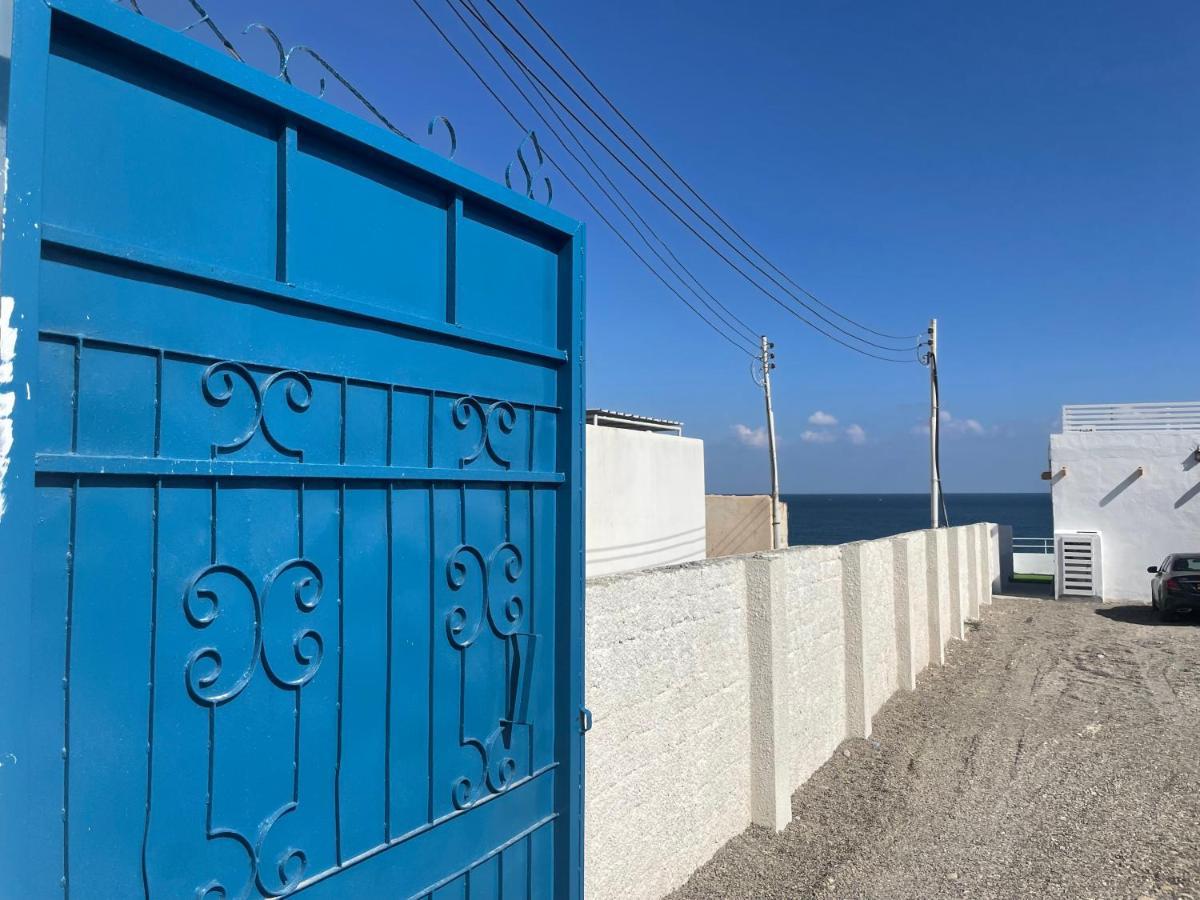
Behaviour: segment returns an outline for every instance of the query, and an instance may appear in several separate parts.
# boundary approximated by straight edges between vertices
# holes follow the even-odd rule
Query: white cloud
[[[808,419],[809,424],[820,426],[834,426],[838,424],[838,420],[832,415],[820,410],[811,414]]]
[[[989,430],[978,420],[973,418],[960,419],[953,416],[949,410],[939,410],[939,420],[942,433],[949,435],[985,435]],[[927,422],[915,426],[911,429],[914,434],[920,434],[929,435],[930,429]]]
[[[810,443],[833,443],[836,439],[836,433],[828,431],[821,431],[807,430],[802,433],[800,437],[803,442]]]
[[[745,425],[740,423],[732,426],[732,430],[738,441],[744,445],[752,447],[765,447],[767,444],[767,435],[765,425],[752,429]]]
[[[866,443],[867,437],[865,430],[859,424],[852,424],[845,429],[847,437],[852,444],[860,445]]]

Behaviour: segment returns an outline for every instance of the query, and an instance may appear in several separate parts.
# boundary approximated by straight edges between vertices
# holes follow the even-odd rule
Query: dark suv
[[[1169,617],[1181,610],[1200,610],[1200,553],[1170,554],[1159,567],[1150,566],[1147,571],[1155,576],[1151,584],[1151,603],[1161,618]]]

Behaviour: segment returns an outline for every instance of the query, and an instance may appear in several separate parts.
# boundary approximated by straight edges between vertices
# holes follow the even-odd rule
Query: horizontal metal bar
[[[1150,413],[1115,413],[1103,415],[1092,413],[1067,416],[1067,421],[1076,422],[1144,421],[1148,419],[1192,419],[1200,417],[1200,409],[1179,409],[1172,412],[1166,410]]]
[[[556,472],[535,472],[488,469],[460,469],[289,462],[182,459],[65,454],[37,454],[36,469],[39,474],[56,474],[78,476],[146,477],[155,478],[183,477],[330,480],[342,481],[439,482],[468,482],[561,484],[565,476]]]
[[[1068,404],[1063,407],[1066,411],[1083,410],[1130,409],[1177,408],[1193,408],[1200,407],[1200,401],[1163,401],[1165,402],[1118,404]]]
[[[455,399],[472,396],[481,401],[504,401],[519,409],[555,413],[561,412],[561,406],[450,390],[395,382],[388,382],[342,375],[311,368],[295,369],[239,356],[235,361],[251,369],[265,372],[298,371],[312,379],[339,383],[343,381],[348,385],[419,394],[427,397]],[[78,341],[82,347],[104,349],[153,357],[161,352],[166,360],[188,362],[204,365],[226,361],[221,358],[165,347],[130,343],[107,338],[99,338],[47,329],[38,332],[41,339],[73,345]]]
[[[1066,426],[1065,431],[1075,433],[1108,432],[1168,431],[1189,431],[1200,430],[1200,421],[1189,423],[1173,423],[1169,425],[1155,425],[1147,424],[1139,425],[1131,423],[1120,425],[1094,426],[1090,425],[1086,426]]]
[[[124,265],[154,270],[244,293],[266,296],[286,303],[338,313],[491,348],[498,348],[559,363],[566,361],[567,353],[559,349],[499,336],[422,317],[402,314],[371,303],[329,293],[316,289],[228,270],[218,266],[161,254],[148,249],[110,240],[45,222],[42,227],[43,244],[101,258]]]

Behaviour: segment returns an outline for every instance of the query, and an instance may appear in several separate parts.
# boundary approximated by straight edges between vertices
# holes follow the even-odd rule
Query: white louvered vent
[[[1054,535],[1057,565],[1056,580],[1056,597],[1076,596],[1101,598],[1102,594],[1101,538],[1097,532],[1059,532]]]

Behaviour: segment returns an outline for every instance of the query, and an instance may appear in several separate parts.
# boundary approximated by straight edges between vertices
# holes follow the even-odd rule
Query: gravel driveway
[[[966,643],[953,643],[945,668],[923,673],[916,693],[897,696],[876,717],[871,741],[851,740],[793,796],[793,822],[779,835],[754,827],[729,843],[672,898],[879,898],[1057,898],[1115,900],[1142,898],[1200,898],[1200,623],[1158,624],[1145,607],[998,597]]]

